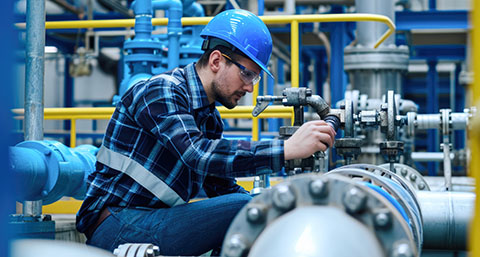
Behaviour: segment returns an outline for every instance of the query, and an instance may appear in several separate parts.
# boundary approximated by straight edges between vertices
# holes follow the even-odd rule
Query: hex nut
[[[364,209],[366,202],[366,197],[367,199],[366,193],[361,190],[357,187],[355,186],[351,186],[345,193],[343,200],[343,202],[348,212],[352,213],[356,213],[359,212]]]
[[[323,179],[314,179],[316,180],[312,180],[309,184],[309,190],[310,194],[314,197],[321,198],[325,197],[328,193],[328,190],[327,185],[328,181],[324,181]]]
[[[294,194],[290,189],[288,185],[278,185],[274,190],[272,198],[273,201],[273,205],[277,208],[283,211],[291,210],[290,209],[294,206],[296,199],[296,198]]]
[[[239,257],[244,256],[248,248],[246,241],[246,239],[240,234],[233,234],[227,242],[224,251],[225,256],[230,257]]]

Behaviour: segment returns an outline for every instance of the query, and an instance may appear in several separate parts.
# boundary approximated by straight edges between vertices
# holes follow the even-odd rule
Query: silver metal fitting
[[[243,256],[248,248],[248,246],[246,242],[246,239],[240,234],[235,234],[231,236],[226,245],[226,247],[224,251],[225,256],[230,257],[239,257]]]
[[[312,181],[311,181],[309,185],[309,191],[312,196],[320,198],[321,197],[325,197],[328,193],[327,185],[327,181],[325,181],[321,179],[316,179]]]
[[[366,194],[356,186],[352,186],[345,194],[343,200],[343,202],[348,212],[352,213],[356,213],[360,211],[365,207],[366,201]]]
[[[294,205],[296,200],[296,198],[292,191],[290,189],[288,185],[280,185],[275,188],[272,198],[273,202],[273,205],[277,208],[284,211],[290,210]]]

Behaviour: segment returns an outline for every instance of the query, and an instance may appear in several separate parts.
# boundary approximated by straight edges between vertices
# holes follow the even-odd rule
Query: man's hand
[[[284,154],[285,160],[296,159],[300,159],[310,157],[314,153],[318,151],[325,151],[329,147],[333,145],[334,139],[336,133],[332,127],[322,120],[315,120],[303,124],[289,139],[284,142]]]

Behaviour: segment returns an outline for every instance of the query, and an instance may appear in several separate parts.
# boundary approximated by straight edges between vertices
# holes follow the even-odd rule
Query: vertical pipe
[[[470,89],[472,94],[473,105],[478,105],[480,102],[480,49],[479,45],[480,41],[480,1],[472,1],[472,6],[473,4],[471,19],[473,23],[471,27],[472,29],[472,42],[471,46],[473,51],[473,56],[472,60],[473,64],[473,85],[470,85]],[[469,142],[470,144],[471,156],[475,158],[470,158],[469,169],[469,174],[475,178],[476,178],[477,184],[475,191],[476,195],[480,195],[480,186],[477,185],[480,178],[480,161],[478,157],[480,154],[480,134],[478,129],[476,130],[472,128],[469,132],[470,137]],[[475,201],[475,211],[474,220],[471,229],[470,245],[472,256],[480,256],[480,197],[477,197]]]
[[[10,170],[8,155],[8,146],[13,143],[10,135],[12,127],[12,119],[10,110],[13,106],[14,92],[13,88],[14,82],[14,56],[15,50],[16,37],[14,27],[6,24],[13,24],[14,20],[13,16],[14,0],[2,1],[2,8],[0,8],[0,23],[7,25],[2,27],[2,35],[6,40],[0,40],[0,73],[2,80],[2,93],[0,97],[0,117],[2,117],[2,124],[0,127],[0,169],[4,174],[0,182],[0,216],[0,256],[10,256],[9,249],[10,241],[12,232],[8,225],[8,220],[9,214],[15,213],[15,201],[13,192],[14,190],[14,177]]]
[[[346,89],[347,79],[346,74],[344,71],[344,49],[346,45],[346,23],[341,22],[337,23],[332,23],[331,40],[331,56],[330,81],[331,103],[333,104],[344,98],[344,93]]]
[[[168,17],[167,34],[169,43],[168,44],[168,69],[170,70],[179,66],[180,38],[182,31],[181,19],[183,14],[183,6],[181,0],[156,0],[152,2],[152,7],[154,10],[159,9],[164,9],[168,10]]]
[[[291,23],[291,77],[291,87],[299,87],[299,24],[297,20],[293,20]]]
[[[375,44],[377,39],[383,35],[383,33],[389,28],[385,25],[377,22],[357,22],[357,44],[365,46],[372,49]],[[384,15],[388,17],[395,23],[394,0],[355,0],[356,13],[370,13]],[[395,44],[395,35],[391,35],[380,45],[387,46],[391,44]]]
[[[437,62],[438,61],[434,60],[427,61],[428,66],[427,83],[427,113],[436,113],[439,111],[438,102],[438,94],[437,90],[438,84],[438,75],[436,69]],[[427,141],[427,152],[437,152],[438,148],[438,134],[436,129],[432,130],[428,130]],[[436,175],[438,165],[434,163],[428,163],[428,175],[432,176]]]
[[[44,81],[44,58],[45,36],[45,0],[27,0],[27,14],[26,21],[27,25],[26,48],[26,76],[25,81],[26,85],[25,94],[25,127],[24,136],[25,140],[43,140],[43,119],[44,115],[43,111],[44,107],[43,99]],[[42,212],[42,201],[36,201],[32,202],[28,201],[23,203],[23,214],[29,216],[39,216]]]

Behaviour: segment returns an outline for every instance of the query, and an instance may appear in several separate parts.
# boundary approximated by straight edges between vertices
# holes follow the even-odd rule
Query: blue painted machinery
[[[10,148],[10,161],[12,170],[15,172],[19,182],[18,185],[19,192],[17,194],[19,200],[26,200],[31,201],[42,200],[44,204],[50,204],[57,201],[64,196],[73,197],[82,200],[86,192],[86,178],[95,170],[96,154],[99,148],[89,145],[82,145],[72,149],[56,141],[24,141]]]
[[[18,201],[35,201],[42,200],[43,204],[49,204],[57,201],[64,196],[69,196],[81,200],[85,195],[87,187],[85,182],[87,178],[95,169],[96,154],[99,148],[88,145],[79,146],[73,149],[67,147],[59,142],[51,141],[24,141],[14,147],[10,147],[9,155],[11,170],[14,172],[18,182],[17,185],[18,192],[16,194]],[[17,237],[26,238],[44,238],[55,239],[55,224],[49,215],[21,215],[12,215],[10,218],[10,225],[15,232]]]
[[[124,42],[124,76],[119,88],[119,95],[114,97],[113,103],[118,102],[120,98],[131,86],[140,81],[149,79],[154,74],[158,74],[175,68],[179,66],[184,66],[191,62],[195,61],[202,54],[201,45],[202,41],[199,35],[202,27],[196,26],[182,28],[181,19],[182,15],[190,16],[204,16],[203,8],[199,4],[189,0],[183,6],[181,0],[156,0],[152,1],[138,0],[132,4],[135,14],[135,37]],[[163,9],[168,11],[168,17],[167,34],[157,35],[152,35],[153,26],[151,22],[153,10]]]

